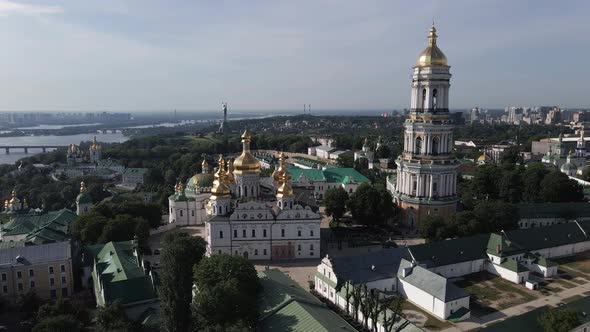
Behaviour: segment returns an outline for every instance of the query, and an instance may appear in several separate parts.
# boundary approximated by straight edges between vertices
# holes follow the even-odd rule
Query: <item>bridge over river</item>
[[[12,145],[10,146],[0,146],[0,149],[5,149],[6,154],[10,154],[10,150],[19,149],[25,150],[24,151],[24,153],[27,154],[29,153],[29,149],[41,150],[44,154],[49,148],[49,150],[53,150],[62,148],[66,148],[69,146],[67,145]]]

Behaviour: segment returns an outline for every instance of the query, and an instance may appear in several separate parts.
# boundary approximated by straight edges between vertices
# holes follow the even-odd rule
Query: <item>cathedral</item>
[[[320,257],[320,214],[296,199],[291,185],[292,179],[286,163],[284,154],[280,154],[278,168],[272,173],[272,194],[268,194],[261,189],[260,162],[250,151],[251,134],[246,130],[241,137],[243,146],[242,154],[233,161],[226,162],[220,155],[218,169],[211,175],[207,161],[203,161],[201,173],[195,175],[185,185],[180,183],[176,187],[176,192],[169,199],[170,207],[169,222],[179,225],[197,225],[205,223],[207,255],[223,253],[243,256],[251,260],[284,260],[314,258]]]
[[[447,219],[455,210],[458,199],[456,191],[458,162],[452,157],[453,139],[453,126],[449,118],[449,92],[451,75],[445,54],[437,47],[436,27],[432,26],[428,38],[428,46],[419,56],[413,69],[410,114],[404,125],[404,148],[402,154],[397,159],[397,178],[394,195],[394,199],[402,211],[402,223],[411,228],[416,227],[427,215],[439,215]]]

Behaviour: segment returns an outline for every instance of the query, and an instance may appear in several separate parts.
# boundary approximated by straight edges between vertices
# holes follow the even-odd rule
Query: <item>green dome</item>
[[[186,188],[189,190],[193,191],[197,189],[204,188],[211,188],[213,185],[214,178],[213,174],[207,173],[198,173],[200,174],[196,174],[187,181]]]

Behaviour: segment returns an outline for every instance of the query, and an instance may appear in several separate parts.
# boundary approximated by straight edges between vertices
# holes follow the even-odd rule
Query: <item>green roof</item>
[[[590,217],[590,203],[586,202],[566,202],[564,203],[534,203],[518,204],[518,210],[520,218],[557,218],[568,217],[573,218]]]
[[[501,233],[491,233],[488,240],[487,245],[487,253],[497,256],[501,257],[508,256],[525,251],[521,246],[510,241],[505,234]]]
[[[205,188],[212,187],[213,185],[214,179],[214,175],[210,173],[200,173],[196,174],[188,180],[186,184],[186,188],[190,190],[194,190],[198,188]]]
[[[341,183],[345,184],[349,182],[354,182],[361,183],[368,182],[370,180],[353,168],[328,168],[324,170],[316,169],[303,169],[295,167],[290,167],[289,170],[294,181],[297,181],[302,175],[306,178],[312,181],[325,181],[329,183]]]
[[[94,245],[85,247],[85,256],[87,255],[94,258],[96,262],[96,269],[92,274],[94,281],[95,295],[97,295],[97,303],[100,305],[110,304],[117,299],[121,299],[123,304],[127,304],[140,301],[155,299],[156,295],[152,279],[149,275],[145,275],[143,267],[139,263],[140,258],[135,253],[133,241],[124,241],[120,242],[109,242],[105,244]],[[104,290],[104,298],[100,293],[100,284]]]
[[[302,331],[307,332],[316,331],[320,332],[325,331],[357,331],[341,317],[332,311],[324,304],[312,295],[299,286],[291,279],[279,270],[274,269],[262,271],[258,273],[263,289],[261,293],[259,311],[260,316],[258,326],[259,331]]]
[[[500,322],[491,324],[492,325],[477,331],[484,332],[534,332],[543,331],[543,329],[538,322],[538,318],[545,312],[551,309],[547,305],[530,311],[518,316],[512,316]],[[570,302],[558,308],[563,309],[571,309],[580,312],[579,318],[581,323],[581,325],[590,322],[590,315],[583,315],[582,313],[590,313],[590,297],[583,297],[585,298]]]
[[[27,239],[37,238],[37,244],[41,243],[58,242],[64,241],[70,237],[70,228],[73,221],[77,219],[77,215],[73,212],[67,209],[63,209],[58,211],[52,211],[45,213],[32,213],[10,215],[10,221],[2,226],[3,232],[3,236],[7,236],[26,235]]]

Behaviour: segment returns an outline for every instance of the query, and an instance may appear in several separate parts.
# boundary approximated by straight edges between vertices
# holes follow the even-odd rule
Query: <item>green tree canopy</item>
[[[349,198],[348,193],[341,187],[335,187],[327,190],[324,200],[325,207],[325,211],[328,216],[332,216],[337,223],[342,217],[346,211],[346,203]]]
[[[387,191],[383,185],[379,184],[372,185],[368,183],[362,183],[350,197],[346,204],[356,223],[364,225],[370,225],[383,224],[394,216],[395,212],[395,208],[391,194]]]
[[[64,315],[53,316],[45,318],[37,323],[32,330],[34,332],[76,332],[81,331],[81,324],[75,316],[66,314],[62,314]]]
[[[206,243],[201,237],[192,237],[188,234],[183,232],[168,233],[164,238],[161,259],[163,266],[160,272],[160,277],[161,285],[159,289],[159,294],[161,301],[161,318],[164,331],[173,332],[182,332],[191,330],[191,310],[190,305],[192,301],[193,275],[193,268],[202,258],[206,250]]]
[[[545,312],[538,318],[538,322],[542,327],[544,332],[568,332],[581,324],[580,317],[577,311],[570,309],[550,309]]]
[[[582,201],[584,197],[582,185],[580,185],[574,180],[569,179],[566,174],[556,171],[552,171],[546,175],[540,183],[541,189],[541,197],[544,202],[575,202]]]
[[[129,320],[121,303],[120,300],[116,300],[116,301],[106,306],[99,307],[95,317],[95,332],[110,332],[114,331],[125,332],[129,332],[133,331],[133,323]]]
[[[194,308],[200,324],[200,328],[215,326],[229,326],[246,324],[252,328],[255,323],[257,315],[257,294],[260,288],[258,277],[253,265],[246,259],[240,256],[232,256],[231,255],[213,255],[202,260],[195,268],[194,279],[198,290],[195,300]]]
[[[443,217],[436,215],[430,215],[420,221],[418,229],[422,237],[423,237],[429,241],[438,241],[447,238],[448,226]]]

